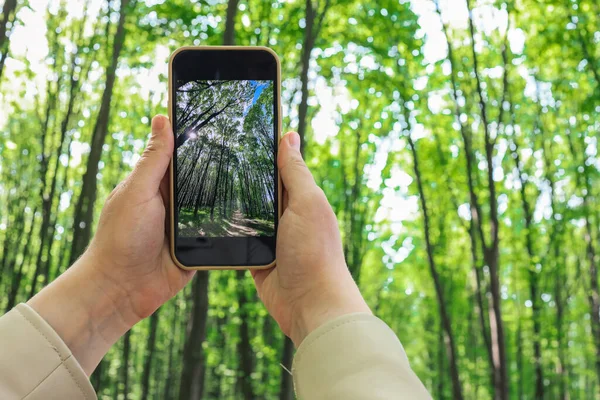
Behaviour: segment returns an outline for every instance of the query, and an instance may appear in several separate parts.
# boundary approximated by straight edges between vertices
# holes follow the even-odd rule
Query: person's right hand
[[[343,315],[359,312],[371,313],[346,266],[336,217],[323,192],[316,184],[300,153],[300,137],[296,132],[290,132],[283,137],[279,146],[278,165],[285,190],[283,195],[284,211],[279,223],[277,241],[277,265],[273,269],[253,271],[256,286],[261,299],[284,333],[289,336],[297,347],[309,333],[330,320]]]

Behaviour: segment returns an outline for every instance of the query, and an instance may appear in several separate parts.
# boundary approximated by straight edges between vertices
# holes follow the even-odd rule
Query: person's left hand
[[[90,375],[111,346],[128,330],[139,321],[148,316],[185,286],[193,276],[194,272],[180,269],[171,260],[165,228],[169,197],[168,167],[173,153],[174,137],[169,120],[163,116],[156,116],[152,122],[152,135],[146,148],[134,171],[115,188],[106,201],[101,214],[96,234],[84,254],[63,274],[30,300],[28,304],[50,324],[66,344],[86,373]]]

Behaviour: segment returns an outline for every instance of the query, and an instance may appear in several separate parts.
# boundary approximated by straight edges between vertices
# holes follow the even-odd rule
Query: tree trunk
[[[188,323],[187,332],[183,355],[183,367],[180,385],[179,400],[200,400],[203,395],[205,370],[205,358],[203,352],[202,344],[205,340],[208,308],[208,290],[209,276],[207,271],[197,271],[194,279],[193,292],[193,311]]]
[[[239,0],[228,0],[228,3],[226,15],[226,25],[223,40],[223,45],[233,45],[235,42],[235,20],[237,12]]]
[[[441,322],[438,330],[437,369],[437,392],[438,394],[437,399],[442,400],[445,398],[445,381],[444,376],[446,369],[444,361],[444,353],[446,350],[445,331]]]
[[[4,60],[5,54],[4,48],[8,49],[8,41],[7,26],[10,21],[11,24],[14,20],[14,15],[16,10],[17,4],[17,0],[5,0],[2,11],[2,18],[0,21],[0,54]]]
[[[529,266],[528,270],[530,295],[532,306],[533,331],[534,367],[536,377],[535,384],[535,399],[544,399],[544,383],[542,359],[540,309],[538,290],[538,279],[535,262],[536,256],[534,249],[534,242],[535,240],[532,223],[533,218],[531,205],[527,198],[527,191],[528,183],[525,178],[522,169],[519,152],[519,147],[516,137],[513,139],[512,156],[514,160],[520,186],[521,205],[523,210],[525,225],[525,245],[529,260]]]
[[[305,139],[307,122],[308,100],[309,93],[308,90],[308,75],[310,64],[311,54],[315,44],[316,36],[319,32],[313,32],[313,28],[316,15],[313,4],[313,0],[306,0],[305,11],[305,22],[304,37],[301,56],[301,71],[300,75],[301,87],[301,99],[298,110],[298,131],[301,141],[301,150],[303,154],[306,146],[306,137]]]
[[[211,207],[211,211],[210,218],[211,216],[211,221],[214,220],[214,210],[216,201],[218,194],[219,189],[219,185],[221,174],[223,155],[225,147],[225,132],[226,131],[222,130],[223,140],[222,139],[221,149],[218,166],[217,170],[217,174],[214,187],[214,192],[212,198]]]
[[[199,182],[199,186],[197,194],[194,205],[194,218],[196,218],[199,209],[201,205],[201,197],[206,181],[208,174],[208,170],[213,158],[213,150],[210,148],[208,160],[204,168],[201,178]]]
[[[223,194],[221,198],[221,211],[220,209],[221,217],[223,218],[227,217],[226,211],[226,207],[228,192],[229,176],[229,172],[231,153],[231,151],[228,147],[227,154],[227,160],[225,172],[225,182]]]
[[[329,0],[325,0],[325,5],[320,15],[317,16],[317,10],[314,9],[313,0],[306,0],[305,7],[305,27],[301,58],[301,72],[300,76],[301,84],[301,99],[298,110],[298,131],[301,141],[301,152],[304,156],[306,145],[306,136],[308,101],[308,75],[310,64],[311,54],[324,17],[329,7]],[[280,399],[293,399],[293,383],[292,376],[286,372],[282,372],[281,391],[281,395]],[[284,351],[282,357],[282,365],[290,371],[291,371],[293,356],[293,344],[289,338],[286,338],[284,344]]]
[[[562,236],[563,224],[555,218],[557,211],[555,199],[556,192],[554,180],[552,172],[553,165],[552,154],[552,140],[548,145],[544,137],[544,132],[542,129],[542,147],[545,170],[545,178],[548,183],[550,190],[550,208],[552,212],[552,224],[547,253],[541,264],[545,267],[547,257],[553,257],[552,263],[554,271],[554,296],[556,307],[556,319],[555,326],[557,337],[557,350],[558,356],[556,370],[558,377],[559,400],[569,400],[569,393],[567,387],[568,373],[565,344],[564,319],[564,313],[565,299],[568,298],[568,294],[563,296],[564,289],[567,277],[564,273],[568,265],[565,258],[561,265],[561,261],[560,251],[561,249],[559,236]]]
[[[487,179],[489,199],[491,242],[489,246],[484,245],[484,259],[489,268],[490,274],[491,301],[490,314],[490,325],[494,363],[496,367],[494,376],[495,378],[496,398],[500,400],[508,400],[509,390],[506,360],[506,351],[501,306],[501,300],[499,276],[499,229],[497,195],[493,175],[494,171],[493,162],[493,153],[495,142],[490,136],[486,105],[478,69],[478,57],[475,48],[475,34],[472,11],[470,5],[470,0],[467,0],[467,7],[469,14],[469,26],[473,64],[473,69],[476,80],[476,89],[478,96],[485,141],[485,156],[487,164]]]
[[[177,350],[176,346],[168,347],[168,357],[166,378],[164,390],[162,399],[166,400],[170,400],[174,398],[173,391],[173,381],[174,375],[173,362],[174,354]],[[177,332],[178,334],[179,322],[177,317],[178,315],[177,310],[172,310],[171,333],[172,331],[174,342],[176,337],[178,337]]]
[[[586,246],[586,257],[588,262],[590,287],[588,296],[591,312],[591,327],[593,342],[595,347],[594,362],[597,378],[600,383],[600,291],[598,279],[598,275],[597,252],[595,247],[590,218],[590,195],[592,192],[589,175],[589,164],[585,152],[581,152],[583,155],[583,159],[579,165],[583,166],[583,172],[577,172],[577,185],[582,192],[585,227],[584,238]],[[567,138],[571,154],[574,159],[577,159],[580,153],[575,149],[572,136],[568,133]],[[600,384],[597,389],[600,391]]]
[[[282,357],[281,363],[283,367],[281,372],[280,393],[279,400],[294,400],[295,397],[294,394],[293,377],[291,375],[291,368],[293,360],[294,352],[294,345],[290,338],[286,337],[284,339]]]
[[[237,100],[231,100],[221,109],[212,113],[205,119],[200,122],[200,120],[208,111],[200,115],[194,123],[190,125],[187,129],[176,138],[176,147],[177,149],[185,143],[189,138],[190,133],[195,130],[198,131],[208,124],[214,119],[222,113]],[[209,110],[213,108],[211,107]]]
[[[8,295],[8,300],[5,311],[7,312],[15,306],[18,292],[23,275],[23,268],[29,261],[29,256],[31,253],[31,247],[30,245],[35,226],[35,215],[37,211],[36,207],[31,215],[27,236],[26,243],[20,262],[15,266],[15,270],[13,271],[10,288]]]
[[[100,362],[90,377],[91,384],[96,392],[99,392],[101,387],[103,386],[105,371],[104,371],[106,367],[109,362],[105,356]]]
[[[238,354],[240,358],[240,363],[241,371],[238,371],[238,381],[239,390],[243,399],[248,400],[253,400],[255,397],[253,393],[251,374],[253,370],[252,349],[250,342],[250,336],[248,322],[250,317],[247,312],[248,301],[244,285],[245,277],[245,271],[239,269],[236,274],[238,296],[239,314],[241,320],[239,328],[240,341],[238,343]]]
[[[123,352],[121,369],[120,373],[121,377],[120,378],[123,385],[123,398],[126,400],[128,399],[130,391],[129,384],[129,364],[131,344],[131,329],[123,337],[124,342],[123,345]]]
[[[159,309],[154,312],[151,316],[149,320],[149,334],[146,346],[144,361],[144,366],[142,374],[142,383],[141,381],[142,389],[142,399],[147,399],[150,391],[150,378],[155,349],[156,339],[156,334],[159,318]]]
[[[0,88],[1,86],[2,78],[5,65],[6,65],[6,61],[9,55],[9,46],[6,46],[6,48],[4,51],[0,52]]]
[[[417,152],[409,130],[407,138],[410,149],[413,159],[413,167],[415,174],[423,216],[424,232],[428,264],[434,283],[442,327],[444,332],[446,349],[450,370],[450,375],[452,380],[453,398],[457,400],[463,400],[462,388],[459,376],[457,363],[457,355],[454,337],[451,325],[451,321],[446,307],[447,303],[442,286],[434,255],[434,251],[430,233],[430,227],[429,212],[422,182]],[[408,117],[405,121],[411,121]]]
[[[83,177],[82,189],[77,202],[75,210],[73,228],[73,239],[69,264],[71,264],[82,254],[90,239],[94,213],[94,204],[96,199],[98,166],[107,134],[110,117],[111,102],[119,58],[125,39],[126,32],[125,27],[125,22],[130,2],[134,4],[136,0],[121,0],[119,19],[113,45],[111,62],[106,71],[106,83],[102,97],[100,109],[93,132],[91,143],[91,149],[87,163],[86,171]]]

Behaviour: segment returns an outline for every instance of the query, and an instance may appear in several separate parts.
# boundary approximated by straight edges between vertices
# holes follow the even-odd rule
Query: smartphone
[[[263,269],[275,266],[277,229],[281,211],[281,183],[276,163],[278,146],[281,135],[280,96],[280,63],[275,51],[264,47],[218,46],[181,47],[172,54],[169,63],[169,115],[173,128],[175,143],[170,169],[170,245],[172,258],[180,268],[204,270],[209,269]]]

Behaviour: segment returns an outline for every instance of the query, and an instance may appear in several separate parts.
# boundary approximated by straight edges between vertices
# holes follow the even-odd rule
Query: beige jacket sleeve
[[[301,344],[295,356],[292,372],[297,396],[301,400],[336,399],[353,400],[374,399],[372,400],[405,399],[418,400],[431,398],[419,379],[412,371],[402,345],[393,331],[381,320],[369,314],[361,313],[347,315],[328,322],[311,333]]]
[[[52,328],[31,308],[25,304],[20,304],[0,318],[0,399],[6,400],[21,399],[33,400],[84,399],[96,400],[96,395],[86,375],[65,344]]]

